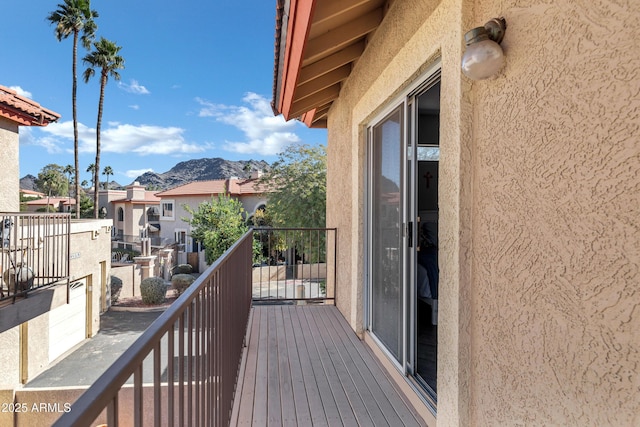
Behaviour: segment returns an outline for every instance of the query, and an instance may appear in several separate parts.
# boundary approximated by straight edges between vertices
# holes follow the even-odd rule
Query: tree
[[[67,180],[68,184],[68,190],[67,194],[70,198],[71,178],[71,176],[74,172],[74,167],[71,165],[66,165],[64,168],[63,173],[67,175],[68,176]]]
[[[100,69],[100,91],[96,130],[96,155],[94,177],[94,184],[95,188],[94,197],[94,217],[98,219],[98,198],[100,154],[100,144],[101,126],[103,110],[105,88],[109,77],[113,77],[116,80],[120,80],[120,75],[117,70],[124,68],[124,59],[118,53],[121,47],[103,37],[99,41],[94,43],[94,50],[84,57],[83,61],[88,67],[83,74],[85,83],[89,81],[91,77],[95,75],[96,69]]]
[[[73,34],[72,67],[72,110],[74,134],[74,155],[76,212],[80,212],[79,161],[79,142],[77,118],[77,103],[76,99],[77,89],[77,47],[79,37],[85,49],[89,49],[93,40],[96,28],[94,19],[98,17],[98,13],[90,8],[90,0],[63,0],[65,2],[57,5],[58,9],[52,12],[47,16],[47,20],[55,26],[55,36],[59,42]]]
[[[81,194],[81,198],[80,205],[81,206],[80,213],[78,217],[81,218],[93,218],[93,200],[85,194]]]
[[[86,170],[86,172],[91,172],[91,182],[93,186],[95,193],[96,189],[95,174],[96,167],[94,163],[90,163]]]
[[[192,228],[191,237],[204,244],[206,262],[210,265],[238,240],[244,233],[248,231],[248,227],[245,222],[245,212],[239,200],[231,198],[227,195],[222,195],[217,197],[212,197],[211,201],[202,202],[196,210],[187,205],[183,205],[184,209],[191,214],[192,218],[182,218],[182,220],[190,224]]]
[[[68,191],[68,182],[64,174],[64,168],[56,164],[49,164],[42,168],[34,182],[36,189],[51,196],[64,196]]]
[[[109,176],[114,174],[113,170],[110,166],[106,166],[103,170],[102,174],[107,176],[106,184],[105,185],[105,189],[108,190],[109,188]]]
[[[314,146],[306,145],[289,145],[278,157],[277,161],[273,163],[270,171],[261,177],[260,183],[274,187],[275,191],[268,194],[268,211],[274,226],[324,228],[326,223],[326,151],[323,145]]]

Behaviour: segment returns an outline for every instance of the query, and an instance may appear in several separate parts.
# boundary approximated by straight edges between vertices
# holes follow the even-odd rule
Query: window
[[[122,207],[119,207],[118,210],[118,221],[124,221],[124,211]]]
[[[173,220],[175,219],[174,214],[175,216],[174,209],[174,201],[170,200],[172,201],[163,201],[161,204],[161,219],[164,220]]]

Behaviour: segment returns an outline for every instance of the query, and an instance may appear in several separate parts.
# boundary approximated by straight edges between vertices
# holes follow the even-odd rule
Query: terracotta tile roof
[[[161,200],[160,197],[156,196],[157,193],[153,193],[146,191],[143,199],[133,199],[129,198],[115,199],[110,201],[110,203],[122,203],[143,204],[159,204]]]
[[[73,198],[70,199],[66,197],[45,197],[43,198],[24,202],[28,205],[33,205],[40,206],[38,205],[46,206],[47,204],[52,205],[57,205],[61,203],[66,204],[75,205],[75,199]]]
[[[26,194],[27,195],[31,195],[43,197],[45,196],[45,194],[41,192],[25,189],[20,189],[20,193]]]
[[[18,95],[16,91],[0,85],[0,117],[4,117],[20,125],[27,126],[46,126],[50,123],[57,121],[61,116],[57,113],[40,106],[40,104],[25,97]]]
[[[162,198],[180,196],[212,196],[227,193],[233,196],[247,195],[252,194],[259,194],[271,191],[270,186],[263,184],[257,185],[258,179],[240,179],[233,178],[229,179],[202,181],[196,181],[164,191],[155,194]]]

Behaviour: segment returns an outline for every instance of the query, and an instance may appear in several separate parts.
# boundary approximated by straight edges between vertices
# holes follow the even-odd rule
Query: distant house
[[[247,219],[251,218],[258,210],[266,207],[267,201],[266,193],[270,192],[271,188],[267,185],[258,183],[259,174],[254,173],[251,178],[233,178],[204,181],[196,181],[157,193],[156,196],[160,198],[160,235],[163,241],[172,241],[178,245],[178,255],[177,262],[182,263],[188,263],[188,253],[199,254],[200,261],[197,261],[198,255],[189,256],[189,263],[197,268],[204,263],[204,258],[198,243],[191,239],[189,224],[181,219],[192,217],[184,208],[185,204],[195,210],[203,202],[209,201],[212,197],[216,197],[225,194],[240,201],[247,214]]]
[[[112,234],[115,241],[121,242],[117,245],[143,251],[140,245],[141,238],[151,237],[153,244],[159,245],[160,231],[159,216],[160,198],[156,196],[153,191],[148,191],[137,181],[130,185],[124,190],[99,190],[99,203],[100,209],[105,218],[113,220],[114,227]]]
[[[20,195],[22,200],[29,199],[39,199],[45,197],[45,194],[43,193],[31,190],[24,189],[20,189]]]
[[[44,197],[28,201],[23,204],[26,208],[26,212],[71,212],[75,205],[75,198],[61,197],[48,197]]]

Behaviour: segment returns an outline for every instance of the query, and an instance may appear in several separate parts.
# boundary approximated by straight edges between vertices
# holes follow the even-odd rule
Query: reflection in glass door
[[[402,223],[402,155],[403,117],[402,104],[371,129],[371,259],[371,329],[374,334],[385,346],[398,362],[402,364],[403,352],[403,295],[402,264],[403,260],[401,227]]]

